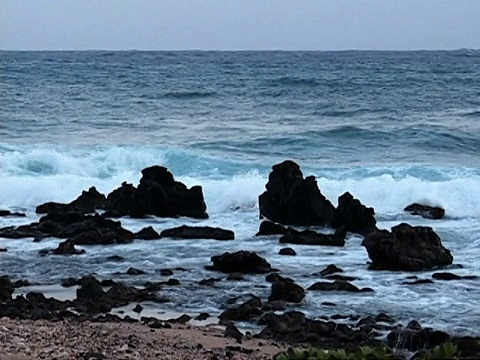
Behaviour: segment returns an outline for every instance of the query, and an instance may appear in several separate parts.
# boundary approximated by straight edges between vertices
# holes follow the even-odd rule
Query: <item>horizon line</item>
[[[357,49],[353,48],[341,49],[263,49],[134,49],[136,48],[128,49],[104,49],[100,48],[84,49],[4,49],[0,48],[0,52],[428,52],[451,51],[480,51],[480,48],[454,48],[446,49],[448,48],[428,49],[421,48],[415,49]]]

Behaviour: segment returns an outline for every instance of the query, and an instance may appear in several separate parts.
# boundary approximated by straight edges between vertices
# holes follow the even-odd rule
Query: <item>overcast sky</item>
[[[480,0],[207,0],[0,0],[0,49],[12,50],[23,49],[41,50],[128,49],[151,49],[166,50],[189,49],[217,50],[274,49],[294,50],[393,49],[439,49],[480,48]]]

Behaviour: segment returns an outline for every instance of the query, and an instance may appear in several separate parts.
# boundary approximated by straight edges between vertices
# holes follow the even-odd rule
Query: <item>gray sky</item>
[[[391,49],[439,49],[480,48],[480,0],[207,0],[0,0],[0,49],[12,50],[23,49],[41,50],[128,49],[152,49],[164,50],[190,49],[217,50],[274,49],[294,50]]]

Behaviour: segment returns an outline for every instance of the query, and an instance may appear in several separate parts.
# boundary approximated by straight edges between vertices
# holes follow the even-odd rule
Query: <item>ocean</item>
[[[235,231],[236,239],[231,242],[175,240],[137,241],[127,245],[85,247],[86,255],[39,257],[38,250],[56,246],[58,239],[48,239],[35,244],[29,239],[14,240],[0,239],[0,246],[9,250],[0,254],[0,273],[44,286],[58,285],[61,279],[93,273],[135,284],[164,279],[157,269],[183,267],[187,271],[173,271],[181,286],[166,287],[164,292],[173,302],[160,305],[146,304],[146,309],[155,314],[170,312],[197,314],[203,310],[218,316],[229,297],[253,294],[266,298],[271,288],[262,275],[248,276],[242,282],[219,281],[213,288],[198,285],[199,280],[223,275],[205,270],[211,256],[234,250],[253,250],[305,288],[320,279],[311,275],[332,262],[357,278],[354,285],[373,288],[375,293],[353,294],[309,292],[304,302],[294,307],[313,317],[336,313],[365,315],[386,312],[403,323],[414,318],[426,325],[459,333],[480,335],[480,280],[437,281],[424,285],[402,285],[409,273],[368,270],[368,254],[361,244],[362,236],[349,234],[345,248],[295,246],[297,257],[278,256],[281,245],[276,237],[254,237],[259,225],[258,197],[264,190],[272,165],[290,158],[299,164],[305,176],[315,175],[322,193],[336,205],[338,196],[347,191],[375,210],[379,228],[389,229],[400,222],[433,227],[455,258],[451,273],[480,276],[480,51],[460,50],[454,51],[384,52],[347,51],[343,52],[130,52],[0,52],[0,208],[27,213],[27,218],[0,218],[0,227],[24,224],[37,220],[34,207],[48,201],[68,202],[93,185],[106,195],[126,181],[137,185],[144,167],[162,164],[187,186],[202,185],[210,219],[120,219],[124,227],[136,231],[151,224],[157,231],[184,224],[218,226]],[[414,201],[444,207],[447,215],[443,220],[428,220],[403,213],[403,208]],[[135,276],[121,275],[131,266],[147,271],[146,275]],[[116,263],[105,260],[108,255],[122,255],[127,261]],[[412,274],[430,279],[432,271]],[[322,305],[326,301],[337,304],[334,308]]]

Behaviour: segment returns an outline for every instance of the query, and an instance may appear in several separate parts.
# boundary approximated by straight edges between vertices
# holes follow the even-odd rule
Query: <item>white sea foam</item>
[[[82,190],[95,185],[100,192],[108,193],[119,186],[124,180],[137,185],[143,168],[156,164],[165,166],[171,170],[176,178],[189,186],[202,184],[209,212],[218,214],[233,211],[256,209],[258,197],[265,189],[269,168],[250,168],[248,164],[237,164],[211,159],[202,158],[186,152],[151,148],[110,147],[103,149],[77,149],[65,151],[60,149],[34,148],[4,152],[0,158],[0,207],[32,209],[39,204],[48,201],[68,202],[77,197]],[[357,168],[325,171],[316,169],[317,180],[322,193],[336,205],[338,196],[347,191],[362,201],[365,205],[374,207],[379,216],[392,216],[402,213],[405,206],[413,202],[420,202],[444,207],[448,216],[452,218],[480,217],[480,208],[477,200],[480,196],[480,176],[477,169],[433,169],[436,176],[432,179],[432,168],[417,168],[409,173],[408,168],[399,167],[393,175],[391,167],[367,169]]]

